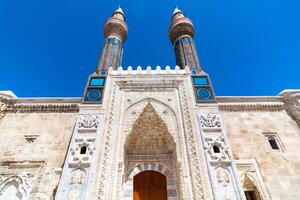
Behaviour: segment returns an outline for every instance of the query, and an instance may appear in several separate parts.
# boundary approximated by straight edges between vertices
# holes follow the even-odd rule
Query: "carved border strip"
[[[186,125],[187,140],[186,142],[190,145],[186,145],[188,146],[188,151],[190,152],[189,157],[192,175],[192,179],[194,194],[194,198],[198,200],[203,199],[205,198],[203,189],[202,184],[202,177],[201,170],[199,165],[200,161],[198,161],[198,157],[195,145],[196,141],[195,141],[193,132],[192,128],[190,111],[189,110],[188,106],[188,102],[184,86],[182,83],[179,87],[179,90],[182,95],[183,115],[184,124]]]
[[[111,149],[112,142],[111,138],[112,134],[111,134],[113,126],[114,122],[113,124],[115,114],[116,106],[117,86],[115,83],[112,88],[112,94],[110,103],[111,101],[111,106],[109,110],[108,124],[104,141],[104,150],[101,156],[100,155],[100,159],[102,159],[100,163],[99,168],[97,171],[100,171],[100,174],[98,184],[97,183],[98,189],[97,193],[98,198],[96,199],[102,200],[100,199],[106,200],[104,199],[105,187],[105,183],[107,176],[107,172],[106,174],[107,169],[108,159],[109,153]]]

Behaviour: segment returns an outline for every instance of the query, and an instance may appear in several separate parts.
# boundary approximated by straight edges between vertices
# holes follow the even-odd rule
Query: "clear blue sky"
[[[137,0],[107,1],[99,0],[1,0],[0,5],[0,90],[12,90],[20,97],[51,97],[66,96],[75,97],[82,95],[88,74],[94,72],[103,38],[103,23],[121,3],[124,10],[129,28],[129,36],[124,46],[123,66],[138,66],[175,65],[175,58],[172,46],[169,41],[167,32],[172,11],[177,4],[193,21],[196,29],[195,42],[203,69],[210,74],[217,95],[276,95],[282,90],[288,88],[300,88],[300,2],[283,0],[183,0],[179,1],[163,0],[151,0],[147,1]]]

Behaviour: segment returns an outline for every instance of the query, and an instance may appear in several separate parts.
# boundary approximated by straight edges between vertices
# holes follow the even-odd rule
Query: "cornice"
[[[79,112],[78,104],[13,104],[13,106],[9,107],[8,108],[7,112],[30,113],[32,112],[45,113],[75,113]]]
[[[240,112],[243,111],[280,111],[285,109],[284,105],[283,98],[279,96],[229,96],[225,97],[223,96],[219,96],[221,97],[217,97],[217,100],[219,108],[222,111]]]
[[[6,109],[1,110],[1,111],[3,115],[8,112],[17,113],[33,113],[31,112],[40,113],[75,113],[79,112],[79,106],[81,98],[14,98],[8,99],[4,98],[0,98],[1,105]]]
[[[223,104],[221,103],[217,105],[219,105],[219,109],[222,111],[240,112],[243,111],[280,111],[284,110],[284,105],[283,103],[277,104],[266,104],[258,103],[254,104],[248,103],[241,104],[243,103],[229,104],[231,103]]]

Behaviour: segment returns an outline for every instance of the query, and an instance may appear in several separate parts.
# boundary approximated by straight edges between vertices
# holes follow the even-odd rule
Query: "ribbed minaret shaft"
[[[121,65],[122,55],[123,51],[122,46],[126,39],[127,39],[128,33],[128,29],[127,25],[125,21],[125,16],[121,8],[119,8],[113,13],[112,17],[108,19],[105,23],[104,28],[104,33],[105,41],[103,45],[102,46],[97,66],[97,72],[102,71],[107,71],[109,67],[111,67],[115,70]]]
[[[172,16],[171,24],[169,28],[169,36],[170,40],[174,46],[174,49],[176,57],[176,63],[182,70],[185,66],[189,66],[191,70],[195,69],[199,72],[201,71],[201,67],[199,61],[198,56],[193,39],[195,30],[192,22],[189,18],[185,17],[184,13],[177,8],[175,8],[175,9]]]

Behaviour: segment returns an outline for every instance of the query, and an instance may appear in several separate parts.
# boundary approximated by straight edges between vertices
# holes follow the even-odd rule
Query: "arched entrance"
[[[135,176],[133,181],[134,189],[134,193],[133,200],[167,200],[167,189],[166,176],[158,172],[154,171],[143,171]]]
[[[156,111],[151,103],[147,103],[133,124],[131,130],[124,143],[124,168],[125,174],[123,182],[123,199],[130,200],[176,200],[180,199],[179,194],[179,185],[177,169],[178,163],[177,164],[176,145],[173,136],[171,135],[165,122]],[[165,114],[164,115],[168,114],[166,110]]]

